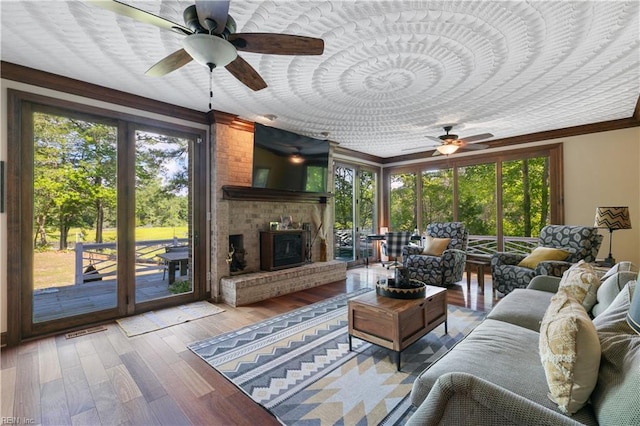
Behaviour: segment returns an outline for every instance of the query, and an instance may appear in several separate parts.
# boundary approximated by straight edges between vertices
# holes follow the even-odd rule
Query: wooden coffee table
[[[348,300],[348,318],[349,350],[352,350],[352,336],[356,337],[366,341],[392,350],[397,353],[397,369],[400,370],[401,362],[401,352],[413,343],[442,323],[445,323],[445,333],[448,333],[447,324],[447,293],[445,288],[427,286],[425,298],[417,299],[398,299],[380,296],[373,291]]]

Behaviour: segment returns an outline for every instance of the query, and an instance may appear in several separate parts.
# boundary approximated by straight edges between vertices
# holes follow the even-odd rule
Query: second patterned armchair
[[[520,264],[527,255],[514,253],[500,252],[493,254],[491,261],[493,288],[505,295],[517,288],[525,288],[533,277],[539,275],[548,275],[562,278],[563,273],[573,264],[582,260],[586,262],[595,262],[603,237],[595,227],[562,225],[547,225],[540,231],[538,248],[560,249],[565,253],[562,260],[541,260],[532,268]]]
[[[403,265],[409,272],[409,277],[427,284],[446,287],[451,285],[461,280],[465,269],[467,244],[468,244],[468,232],[464,224],[460,222],[445,222],[441,223],[432,223],[427,226],[427,241],[431,241],[431,250],[426,247],[407,246],[403,247]],[[438,249],[439,244],[443,245]]]

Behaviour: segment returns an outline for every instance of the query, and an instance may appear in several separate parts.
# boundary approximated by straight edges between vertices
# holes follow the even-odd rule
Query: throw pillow
[[[570,253],[568,251],[561,249],[545,247],[540,246],[534,249],[531,254],[524,258],[517,266],[526,267],[531,269],[535,269],[540,262],[545,261],[554,260],[561,261],[566,259]]]
[[[451,240],[450,238],[437,238],[426,235],[424,248],[422,254],[426,255],[437,256],[441,256],[442,254],[447,248]]]
[[[583,261],[580,261],[569,268],[563,275],[559,284],[559,288],[563,288],[567,290],[571,296],[578,300],[584,306],[585,310],[590,311],[596,302],[597,296],[597,291],[600,285],[600,280],[590,264]]]
[[[600,424],[632,425],[640,425],[640,392],[640,336],[627,324],[626,317],[634,291],[638,291],[636,281],[628,282],[607,309],[597,316],[593,321],[599,337],[602,350],[602,357],[597,384],[591,396],[592,405],[597,419]]]
[[[635,272],[636,274],[640,271],[637,266],[631,262],[627,261],[621,261],[609,269],[601,278],[603,282],[611,276],[617,273],[622,272]]]
[[[597,382],[600,359],[600,343],[594,325],[583,306],[564,289],[559,289],[557,294],[553,296],[550,304],[541,322],[539,348],[542,363],[549,388],[549,398],[558,405],[559,411],[570,415],[576,412],[586,404]]]
[[[597,291],[597,301],[591,311],[592,315],[596,317],[605,311],[605,310],[613,301],[628,282],[636,280],[638,276],[638,272],[622,271],[612,275],[602,282]]]

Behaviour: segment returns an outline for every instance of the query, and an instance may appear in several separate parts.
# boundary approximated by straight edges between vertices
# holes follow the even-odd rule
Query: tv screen
[[[327,192],[327,176],[329,164],[329,142],[266,126],[256,123],[254,134],[253,187],[310,192]]]

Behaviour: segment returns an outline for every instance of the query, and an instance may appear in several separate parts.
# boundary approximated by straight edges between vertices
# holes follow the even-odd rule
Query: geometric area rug
[[[445,353],[481,322],[486,313],[448,305],[448,333],[444,334],[444,325],[439,326],[402,352],[401,372],[396,370],[395,353],[353,337],[353,351],[349,351],[348,339],[347,300],[372,289],[363,289],[356,292],[334,297],[243,328],[188,345],[192,351],[279,419],[285,425],[326,425],[343,424],[355,425],[404,424],[415,409],[410,402],[409,395],[413,382],[419,373]]]

